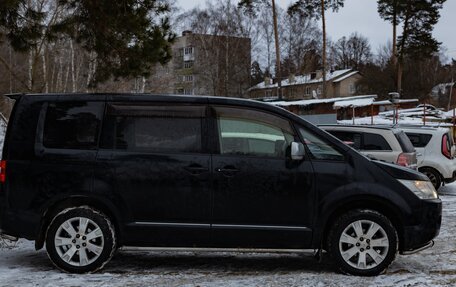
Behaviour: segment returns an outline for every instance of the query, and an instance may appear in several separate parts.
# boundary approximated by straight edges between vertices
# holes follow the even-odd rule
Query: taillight
[[[4,183],[6,180],[6,160],[1,160],[0,163],[0,183]]]
[[[451,159],[451,147],[449,143],[449,139],[447,134],[444,134],[442,137],[442,146],[441,151],[443,155],[449,159]]]
[[[396,164],[401,166],[408,167],[409,165],[409,159],[407,155],[403,153],[402,153],[398,156]]]

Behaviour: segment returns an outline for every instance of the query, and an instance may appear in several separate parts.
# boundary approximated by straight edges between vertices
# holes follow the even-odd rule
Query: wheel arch
[[[422,166],[418,168],[419,173],[420,172],[424,169],[429,169],[434,171],[439,175],[441,180],[445,179],[444,178],[442,174],[438,169],[434,167],[429,165],[424,165],[426,166]]]
[[[351,210],[360,209],[366,209],[375,211],[383,215],[389,219],[398,233],[399,245],[399,250],[402,250],[402,246],[404,238],[404,224],[402,219],[403,215],[399,209],[380,197],[362,197],[338,205],[333,208],[326,217],[317,224],[323,227],[314,239],[314,245],[322,247],[326,250],[327,248],[327,239],[331,228],[334,224],[337,218]]]
[[[122,236],[123,232],[121,222],[121,216],[119,212],[115,206],[107,201],[92,197],[86,196],[72,196],[74,197],[65,198],[57,201],[50,205],[45,211],[40,223],[39,232],[35,241],[35,249],[38,250],[43,248],[46,236],[46,231],[48,226],[56,215],[63,210],[70,207],[87,206],[91,207],[105,214],[111,221],[115,229],[117,238],[118,246],[120,246],[122,241]]]

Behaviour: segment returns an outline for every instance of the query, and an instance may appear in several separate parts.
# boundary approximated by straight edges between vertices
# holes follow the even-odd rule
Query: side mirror
[[[291,145],[291,159],[294,160],[299,161],[303,159],[305,154],[305,149],[303,144],[298,142],[292,142]]]

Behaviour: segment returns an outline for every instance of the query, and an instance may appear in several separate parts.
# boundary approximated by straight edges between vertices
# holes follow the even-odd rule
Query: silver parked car
[[[321,125],[320,128],[328,132],[339,139],[370,158],[395,164],[413,169],[417,169],[417,157],[415,149],[407,136],[402,130],[386,126],[348,125]]]

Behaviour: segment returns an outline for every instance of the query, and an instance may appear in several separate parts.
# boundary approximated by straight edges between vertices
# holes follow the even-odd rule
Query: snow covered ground
[[[441,197],[444,203],[443,219],[441,233],[436,239],[434,247],[413,255],[399,256],[384,275],[368,278],[348,276],[337,273],[327,258],[321,263],[316,262],[310,254],[261,254],[166,252],[132,252],[120,251],[100,273],[85,275],[67,274],[55,269],[48,259],[45,250],[35,252],[31,241],[20,241],[12,248],[0,248],[0,286],[161,286],[352,286],[456,286],[456,183],[440,188]]]

